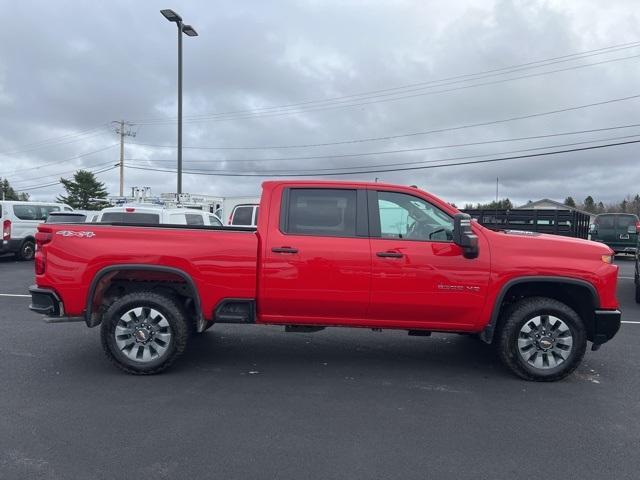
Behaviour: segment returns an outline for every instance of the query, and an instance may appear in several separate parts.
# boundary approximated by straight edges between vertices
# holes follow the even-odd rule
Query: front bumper
[[[620,328],[621,324],[621,312],[618,310],[596,310],[594,313],[594,329],[593,340],[594,345],[600,345],[612,339],[616,334]]]

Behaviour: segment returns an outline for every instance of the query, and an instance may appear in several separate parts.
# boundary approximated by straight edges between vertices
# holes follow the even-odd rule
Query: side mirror
[[[479,254],[478,237],[473,232],[471,226],[471,219],[470,215],[462,213],[458,213],[454,217],[453,242],[462,248],[464,257],[470,259],[476,258]]]

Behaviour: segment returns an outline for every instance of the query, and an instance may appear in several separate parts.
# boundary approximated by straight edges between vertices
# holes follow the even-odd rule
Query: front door
[[[484,305],[490,270],[488,246],[480,234],[480,255],[474,259],[465,259],[461,248],[452,242],[453,218],[427,200],[420,197],[390,190],[378,191],[370,190],[369,197],[372,261],[372,292],[368,318],[381,326],[394,326],[400,328],[414,328],[454,330],[467,329],[477,323],[481,310]]]
[[[370,294],[371,256],[367,231],[366,189],[315,188],[287,188],[282,191],[282,205],[279,225],[269,224],[262,268],[258,317],[260,322],[271,323],[291,323],[351,325],[365,320]]]

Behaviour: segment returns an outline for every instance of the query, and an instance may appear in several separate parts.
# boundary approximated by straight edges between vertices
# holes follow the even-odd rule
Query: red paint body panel
[[[54,232],[52,241],[44,246],[46,257],[46,269],[44,275],[36,275],[36,285],[54,289],[63,300],[66,314],[70,316],[84,315],[90,284],[97,273],[104,268],[121,264],[139,264],[168,266],[182,271],[192,278],[198,290],[203,313],[206,319],[212,318],[214,308],[221,299],[227,297],[256,298],[256,254],[258,247],[258,240],[255,232],[163,228],[157,227],[150,229],[146,227],[112,226],[95,224],[53,225],[42,226]],[[93,237],[62,236],[59,231],[94,231]],[[149,272],[147,279],[154,280],[154,272]]]
[[[42,225],[40,230],[54,233],[51,240],[37,254],[47,260],[44,274],[36,275],[37,286],[54,289],[63,301],[66,316],[84,315],[90,283],[101,269],[120,264],[162,265],[177,269],[194,279],[205,319],[212,320],[215,307],[224,298],[256,299],[257,323],[334,325],[478,332],[487,325],[503,287],[512,279],[540,276],[566,277],[587,282],[596,289],[601,309],[616,309],[617,266],[603,262],[601,257],[612,253],[604,244],[569,238],[545,235],[523,235],[490,231],[473,222],[471,227],[478,236],[480,255],[474,259],[464,258],[461,248],[450,242],[414,241],[363,237],[349,238],[286,234],[279,230],[282,191],[288,187],[372,189],[394,191],[418,196],[453,216],[459,211],[438,198],[414,188],[374,183],[289,181],[264,183],[257,232],[182,228],[114,226],[96,224]],[[375,255],[380,251],[396,251],[404,254],[402,258],[381,258]],[[273,247],[294,247],[297,253],[274,253]],[[94,232],[92,236],[77,236],[82,231]],[[61,235],[62,230],[73,234]]]

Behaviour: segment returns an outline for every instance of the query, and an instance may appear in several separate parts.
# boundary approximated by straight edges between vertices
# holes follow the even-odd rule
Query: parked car
[[[234,207],[229,218],[228,224],[237,227],[247,227],[254,228],[257,226],[257,222],[259,210],[259,204],[241,204]]]
[[[630,253],[635,254],[637,250],[638,238],[638,233],[640,230],[640,222],[637,216],[633,214],[614,213],[598,214],[590,228],[590,236],[591,240],[601,242],[607,245],[616,253]]]
[[[541,381],[559,380],[574,371],[582,360],[589,340],[594,351],[619,331],[621,317],[616,296],[618,266],[612,263],[613,251],[605,245],[586,240],[529,232],[488,230],[441,199],[415,188],[377,183],[298,181],[264,182],[257,228],[197,229],[182,225],[149,226],[148,217],[133,225],[115,227],[102,224],[39,226],[31,310],[45,314],[48,322],[80,321],[91,327],[101,326],[102,345],[109,359],[122,370],[135,374],[152,374],[164,370],[185,350],[191,332],[202,332],[215,323],[283,325],[288,332],[314,332],[330,326],[407,330],[410,335],[430,336],[431,331],[476,334],[483,342],[494,343],[504,364],[522,378]]]
[[[50,212],[45,222],[46,223],[85,223],[87,218],[86,214],[79,212]]]
[[[32,260],[35,252],[35,235],[38,224],[46,220],[50,212],[61,211],[69,212],[73,210],[69,205],[57,203],[13,201],[0,201],[0,222],[2,226],[2,239],[0,243],[0,254],[14,253],[19,260]]]
[[[222,226],[220,219],[213,214],[200,210],[184,208],[166,208],[159,206],[144,204],[133,204],[106,208],[102,210],[94,221],[104,223],[125,223],[160,224],[216,226]]]

